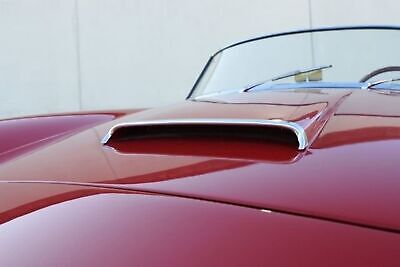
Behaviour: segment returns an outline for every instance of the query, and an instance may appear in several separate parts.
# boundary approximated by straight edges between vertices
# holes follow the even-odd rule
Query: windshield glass
[[[271,37],[267,37],[242,43],[222,50],[213,57],[196,84],[191,97],[235,90],[264,90],[286,88],[362,88],[366,83],[382,80],[390,80],[379,85],[382,86],[393,86],[400,90],[400,86],[396,80],[400,75],[400,68],[386,68],[400,66],[400,54],[397,50],[400,46],[400,29],[378,28],[316,30],[312,32],[298,32]]]

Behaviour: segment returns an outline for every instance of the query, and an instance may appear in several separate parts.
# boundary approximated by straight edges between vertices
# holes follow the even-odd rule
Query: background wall
[[[285,30],[331,25],[368,24],[400,24],[398,13],[400,2],[396,0],[282,0],[278,1],[266,0],[82,0],[0,0],[0,118],[4,118],[25,115],[68,111],[157,106],[184,99],[209,56],[218,49],[232,42],[257,35]]]

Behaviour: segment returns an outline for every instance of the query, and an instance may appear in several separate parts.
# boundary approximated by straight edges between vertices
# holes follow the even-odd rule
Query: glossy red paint
[[[77,183],[100,193],[84,192],[85,198],[66,197],[67,206],[54,204],[35,206],[38,200],[26,198],[17,207],[1,204],[4,224],[0,226],[0,233],[10,233],[7,238],[11,238],[19,226],[31,240],[51,243],[54,239],[39,240],[29,225],[39,225],[40,232],[48,229],[65,242],[68,251],[79,254],[69,261],[55,248],[49,248],[53,256],[43,262],[51,265],[55,259],[75,264],[80,260],[84,263],[109,263],[110,254],[100,252],[108,250],[119,256],[115,261],[131,261],[128,251],[142,264],[160,264],[161,260],[182,266],[195,257],[200,265],[219,265],[223,259],[229,265],[250,265],[257,263],[286,266],[295,265],[320,266],[327,257],[332,265],[372,266],[379,260],[387,261],[383,265],[399,265],[394,256],[400,246],[400,216],[396,204],[400,202],[400,170],[397,163],[400,139],[400,98],[392,95],[382,95],[369,91],[328,89],[317,91],[258,92],[226,95],[223,104],[221,99],[199,99],[164,108],[148,110],[121,117],[94,127],[68,135],[2,163],[0,167],[0,188],[6,191],[10,185],[4,182],[30,181],[34,184],[18,184],[6,200],[12,202],[18,194],[35,186],[62,188],[64,183]],[[298,151],[295,147],[284,144],[241,139],[196,138],[113,141],[105,147],[99,143],[110,127],[117,123],[161,119],[205,117],[225,118],[282,119],[302,123],[311,137],[311,145],[304,151]],[[88,244],[73,248],[79,237],[85,237],[82,242],[97,240],[101,236],[105,242],[90,250]],[[90,261],[84,262],[84,255],[93,255],[95,248],[99,253],[99,260],[87,257]],[[261,209],[271,210],[276,219],[264,221],[267,215]],[[155,195],[148,196],[119,194],[133,191]],[[158,257],[138,257],[145,254],[144,250],[153,252]],[[41,256],[44,252],[39,246],[31,252]],[[14,250],[13,244],[4,246],[4,252]],[[118,245],[119,250],[108,246],[105,241]],[[56,214],[66,214],[62,219],[53,220]],[[319,245],[309,249],[304,243]],[[62,184],[50,186],[49,182]],[[71,232],[77,230],[77,238]],[[103,207],[105,214],[98,213]],[[46,184],[33,185],[40,181]],[[153,210],[150,217],[147,210]],[[369,105],[376,102],[380,105]]]
[[[396,234],[278,213],[265,210],[245,208],[226,204],[160,195],[149,195],[106,188],[89,188],[85,186],[37,184],[8,184],[0,183],[0,190],[7,203],[0,202],[0,211],[12,209],[17,213],[22,209],[22,215],[0,226],[0,266],[7,266],[205,266],[319,266],[323,265],[340,266],[396,266],[400,263],[397,256],[400,236]],[[36,206],[41,209],[25,214],[25,206]],[[3,219],[5,213],[0,213]]]
[[[0,163],[18,156],[31,152],[40,147],[92,127],[105,122],[113,120],[118,117],[131,113],[136,112],[141,110],[131,110],[129,111],[101,112],[95,113],[85,112],[69,114],[66,113],[32,117],[26,117],[4,120],[0,120],[0,131],[2,134],[2,139],[0,143]]]

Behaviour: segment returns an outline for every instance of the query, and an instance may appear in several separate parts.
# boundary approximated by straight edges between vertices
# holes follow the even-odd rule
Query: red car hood
[[[169,107],[145,111],[126,116],[40,147],[0,164],[0,181],[45,181],[109,186],[145,192],[156,192],[171,195],[209,200],[299,215],[394,232],[400,232],[400,214],[397,207],[400,202],[400,170],[397,164],[400,146],[400,98],[368,91],[334,90],[310,90],[290,92],[264,92],[227,95],[224,99],[210,98],[187,102]],[[302,123],[312,137],[310,147],[300,152],[293,147],[283,144],[237,140],[189,139],[152,139],[140,141],[126,141],[103,146],[100,141],[110,127],[117,123],[159,119],[184,118],[198,118],[203,117],[273,119],[280,119]]]
[[[1,183],[0,188],[2,199],[0,203],[0,220],[7,216],[16,218],[0,225],[0,266],[200,266],[322,266],[327,264],[333,266],[399,266],[398,251],[400,239],[398,234],[357,227],[252,208],[247,208],[221,203],[195,200],[188,198],[151,194],[142,194],[130,191],[63,184],[56,185],[44,184],[9,184]],[[20,214],[30,212],[26,217]]]

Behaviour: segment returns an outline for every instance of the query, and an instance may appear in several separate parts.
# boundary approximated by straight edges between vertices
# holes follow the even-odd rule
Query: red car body
[[[0,266],[400,266],[400,170],[399,166],[400,136],[400,98],[396,95],[356,89],[322,89],[317,92],[306,90],[263,91],[246,94],[235,92],[221,96],[211,96],[162,108],[114,112],[80,113],[4,120],[0,122],[1,141],[0,150]],[[238,137],[224,138],[189,136],[182,138],[157,136],[144,139],[112,140],[104,146],[100,141],[115,124],[145,121],[210,118],[223,120],[252,118],[261,120],[278,118],[303,125],[309,139],[307,149],[299,150],[294,145],[270,140],[256,140]]]

